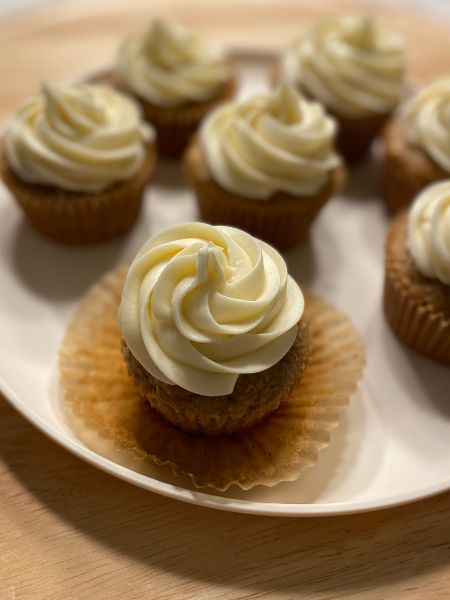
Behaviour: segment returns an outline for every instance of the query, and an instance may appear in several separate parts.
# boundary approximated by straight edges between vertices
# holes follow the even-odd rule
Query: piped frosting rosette
[[[261,372],[276,364],[289,350],[297,336],[297,325],[303,313],[304,301],[299,287],[288,274],[284,260],[272,247],[242,231],[231,227],[215,227],[201,223],[191,223],[172,228],[160,235],[152,238],[143,246],[130,267],[123,292],[119,315],[123,335],[129,349],[145,369],[158,380],[179,386],[191,392],[207,396],[230,395],[240,374]]]
[[[25,101],[16,113],[4,137],[4,152],[9,166],[21,181],[51,186],[65,190],[79,192],[100,192],[119,182],[129,180],[139,171],[146,157],[145,144],[154,140],[154,129],[142,121],[138,106],[129,98],[106,86],[76,83],[67,85],[43,85],[41,92]]]

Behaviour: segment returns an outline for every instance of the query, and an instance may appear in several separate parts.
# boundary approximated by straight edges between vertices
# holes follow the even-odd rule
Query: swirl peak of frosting
[[[281,83],[273,94],[255,96],[242,102],[231,102],[223,105],[209,114],[201,127],[200,138],[207,163],[215,180],[225,189],[242,196],[259,200],[268,200],[276,192],[284,192],[297,196],[310,196],[318,192],[327,182],[331,172],[341,164],[333,146],[337,125],[318,103],[305,101],[288,83]]]
[[[117,182],[129,179],[139,170],[145,157],[145,142],[154,139],[153,129],[142,122],[137,105],[125,96],[105,86],[89,85],[82,82],[68,85],[43,85],[41,92],[29,98],[19,107],[5,136],[4,143],[5,155],[9,166],[19,178],[26,182],[53,186],[70,191],[87,192],[102,191]]]
[[[450,76],[438,79],[424,88],[413,98],[408,107],[405,115],[406,123],[406,136],[409,143],[423,149],[430,158],[450,174]]]
[[[148,29],[132,34],[125,42],[119,52],[118,67],[119,78],[130,91],[147,101],[158,106],[175,107],[191,101],[202,101],[213,97],[230,76],[229,68],[224,53],[220,50],[207,47],[201,38],[183,26],[155,19]]]
[[[282,77],[297,87],[303,88],[337,115],[356,118],[369,115],[389,113],[396,105],[401,97],[404,73],[404,45],[399,37],[383,28],[370,16],[358,16],[334,18],[319,23],[292,44],[284,56],[282,62]]]
[[[437,279],[446,285],[450,285],[450,180],[445,180],[431,185],[426,188],[418,195],[411,208],[409,214],[407,242],[408,249],[419,272],[428,278]]]
[[[274,365],[288,352],[296,338],[298,323],[303,313],[304,301],[299,287],[287,273],[285,262],[277,251],[267,244],[238,229],[201,223],[191,223],[172,228],[150,239],[139,252],[130,267],[123,291],[119,313],[122,334],[131,352],[148,372],[161,381],[179,386],[193,393],[209,396],[226,395],[232,393],[239,374],[260,372]]]

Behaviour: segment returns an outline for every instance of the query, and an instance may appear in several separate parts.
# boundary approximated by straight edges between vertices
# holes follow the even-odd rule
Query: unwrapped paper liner
[[[310,340],[309,364],[299,383],[279,408],[256,426],[233,435],[215,437],[184,433],[161,418],[140,395],[129,377],[121,351],[121,337],[117,314],[126,268],[122,267],[107,274],[87,292],[67,330],[60,352],[60,386],[68,413],[87,427],[114,441],[117,448],[130,451],[137,458],[150,460],[159,465],[169,465],[175,475],[188,475],[197,487],[210,487],[223,491],[236,484],[243,489],[249,489],[258,484],[272,486],[280,482],[296,480],[303,470],[316,462],[319,450],[329,443],[331,430],[335,427],[361,377],[365,362],[363,343],[347,317],[340,311],[320,298],[307,294],[304,318],[309,326]]]

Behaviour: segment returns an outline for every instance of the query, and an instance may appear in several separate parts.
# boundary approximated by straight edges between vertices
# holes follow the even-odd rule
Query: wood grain
[[[220,512],[188,505],[135,488],[95,469],[72,456],[44,437],[3,402],[0,407],[2,428],[0,447],[1,468],[0,475],[0,600],[99,599],[203,599],[220,598],[226,600],[272,597],[286,599],[300,598],[313,600],[335,598],[376,600],[387,598],[414,600],[448,598],[450,549],[450,497],[445,495],[399,509],[342,518],[290,519],[259,517]]]
[[[136,29],[156,15],[177,19],[193,27],[220,43],[239,48],[266,48],[278,51],[309,24],[325,15],[370,12],[378,14],[381,20],[402,33],[408,46],[408,62],[410,76],[415,79],[429,79],[437,75],[450,71],[450,25],[428,15],[377,2],[363,2],[356,0],[339,0],[324,2],[301,0],[228,0],[222,3],[197,0],[108,0],[60,0],[51,2],[31,11],[3,19],[0,23],[0,118],[7,116],[20,100],[35,90],[42,80],[68,79],[109,64],[113,61],[121,40],[126,33]]]
[[[137,599],[225,599],[276,598],[381,600],[392,599],[448,599],[450,586],[450,494],[389,511],[339,518],[295,519],[267,518],[218,512],[176,502],[127,485],[75,458],[44,437],[0,398],[0,600]],[[450,69],[450,25],[400,8],[343,0],[338,3],[315,3],[304,0],[251,2],[233,0],[219,4],[190,0],[118,1],[64,0],[0,21],[0,117],[4,117],[43,79],[68,78],[111,62],[121,36],[157,13],[184,21],[222,42],[237,46],[279,48],[309,22],[327,13],[372,11],[403,32],[410,47],[410,73],[414,78],[429,79]]]

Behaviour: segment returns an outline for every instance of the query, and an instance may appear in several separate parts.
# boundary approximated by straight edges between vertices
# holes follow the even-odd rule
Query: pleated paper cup
[[[332,305],[317,297],[307,294],[304,318],[310,332],[309,363],[301,379],[277,410],[253,427],[232,435],[214,436],[184,433],[157,414],[141,396],[128,374],[121,350],[121,336],[117,315],[126,269],[122,268],[108,274],[91,288],[80,305],[66,333],[60,353],[60,384],[68,414],[88,428],[115,442],[117,448],[130,451],[136,458],[149,460],[158,465],[168,465],[176,475],[189,477],[198,488],[209,487],[224,491],[234,484],[245,490],[259,484],[268,486],[297,479],[302,471],[316,462],[320,449],[329,444],[331,431],[336,427],[361,376],[365,362],[363,343],[346,316]]]
[[[131,179],[116,184],[109,189],[96,193],[73,192],[51,187],[26,183],[20,180],[9,167],[4,156],[0,155],[0,168],[2,179],[21,208],[31,225],[46,237],[61,243],[80,245],[103,242],[114,238],[128,231],[136,220],[140,210],[143,193],[153,170],[156,159],[156,150],[153,144],[147,147],[146,157],[139,171]]]
[[[406,211],[396,217],[392,224],[386,241],[385,260],[384,308],[387,319],[393,331],[402,342],[417,351],[439,362],[450,365],[450,296],[447,286],[438,281],[423,277],[417,270],[406,248],[408,212]]]

